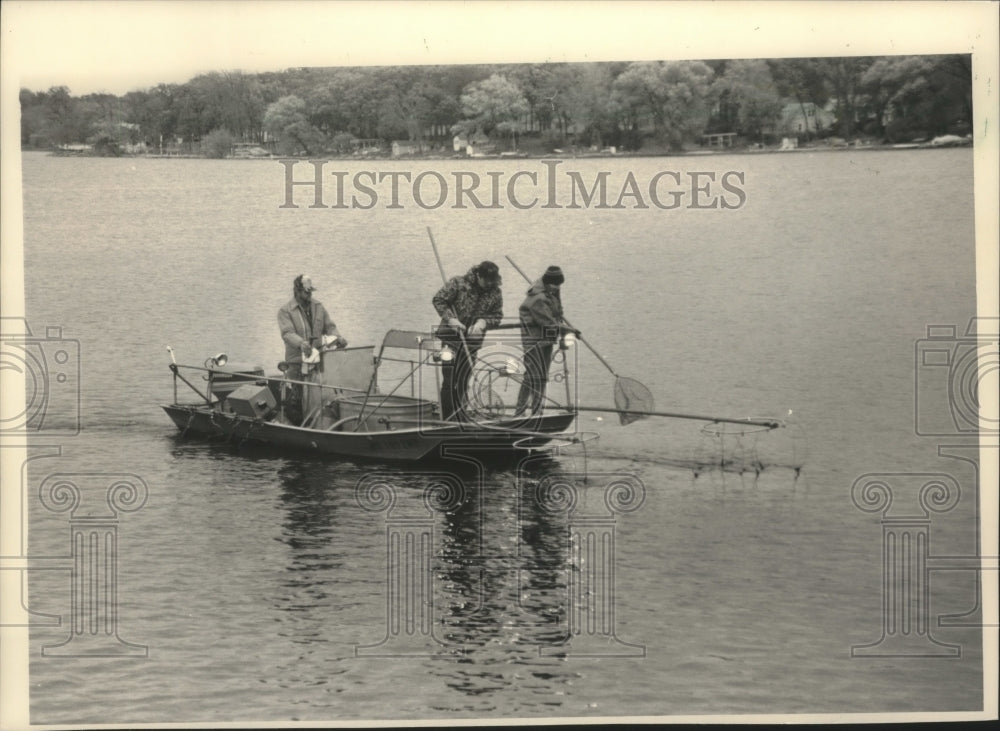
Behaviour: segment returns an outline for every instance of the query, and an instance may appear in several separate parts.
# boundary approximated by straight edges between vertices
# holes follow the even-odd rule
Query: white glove
[[[303,357],[303,363],[308,364],[315,364],[320,362],[320,353],[316,348],[312,348],[309,354]]]
[[[468,331],[468,334],[471,335],[476,336],[484,334],[486,329],[486,322],[482,319],[477,319]]]

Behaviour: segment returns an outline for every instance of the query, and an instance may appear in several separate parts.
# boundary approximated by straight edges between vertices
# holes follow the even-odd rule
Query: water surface
[[[914,434],[915,345],[931,323],[964,326],[976,309],[970,149],[564,161],[588,179],[603,170],[647,180],[658,171],[743,171],[748,202],[738,210],[455,209],[283,210],[283,170],[277,162],[23,157],[27,312],[36,334],[55,324],[80,345],[82,433],[61,439],[62,455],[31,462],[28,497],[51,472],[129,472],[149,485],[148,503],[120,521],[120,636],[149,647],[148,658],[43,658],[39,648],[65,639],[66,626],[32,630],[31,711],[33,724],[385,719],[970,710],[982,707],[980,635],[975,627],[934,629],[937,639],[963,646],[961,658],[851,658],[850,646],[877,641],[882,629],[881,529],[877,515],[861,512],[850,500],[853,481],[869,472],[946,472],[963,484],[963,502],[933,523],[935,555],[975,553],[975,477],[970,464],[937,456],[938,440]],[[658,409],[724,416],[792,415],[790,429],[744,439],[767,465],[761,475],[692,467],[717,446],[696,421],[653,419],[622,427],[609,415],[585,414],[578,425],[601,439],[550,459],[483,469],[453,464],[468,490],[456,506],[422,514],[433,523],[434,633],[466,653],[394,658],[356,657],[356,649],[386,636],[386,515],[359,506],[354,486],[382,466],[297,458],[179,437],[158,405],[172,399],[166,345],[191,364],[219,351],[272,369],[283,353],[275,318],[296,274],[311,272],[322,300],[351,344],[375,343],[389,327],[422,329],[436,322],[429,300],[441,282],[425,231],[431,226],[449,275],[488,257],[502,265],[506,313],[514,314],[525,287],[504,254],[532,273],[560,264],[567,315],[618,372],[650,387]],[[639,657],[547,654],[568,626],[567,585],[588,570],[569,550],[567,514],[539,510],[535,491],[547,478],[572,482],[597,506],[608,474],[633,474],[646,489],[639,509],[615,515],[614,629],[623,646],[645,648]],[[977,602],[971,572],[933,573],[933,614],[968,612]],[[31,501],[31,550],[50,555],[68,553],[66,519]],[[345,169],[518,171],[538,161],[328,163]],[[581,403],[611,406],[613,377],[589,351],[577,351]],[[68,573],[32,572],[31,607],[41,613],[68,614]],[[398,510],[423,510],[423,478],[398,473]]]

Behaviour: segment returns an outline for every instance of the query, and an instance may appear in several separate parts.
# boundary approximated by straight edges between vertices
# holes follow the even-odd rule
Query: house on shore
[[[454,152],[465,152],[467,155],[471,155],[489,146],[490,142],[489,137],[481,132],[477,131],[470,135],[457,134],[452,138]]]
[[[836,117],[834,113],[828,109],[818,106],[811,102],[786,102],[783,107],[780,121],[778,126],[779,131],[795,135],[814,134],[829,128],[834,124]]]
[[[424,153],[427,148],[424,142],[415,140],[399,140],[391,142],[391,156],[395,158],[404,156]]]

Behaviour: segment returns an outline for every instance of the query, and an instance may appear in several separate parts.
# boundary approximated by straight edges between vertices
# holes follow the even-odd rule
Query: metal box
[[[226,403],[232,412],[244,416],[255,418],[267,418],[273,414],[277,405],[273,394],[267,385],[247,384],[239,387],[232,391],[226,399]]]
[[[230,363],[225,366],[214,366],[206,376],[210,381],[210,391],[212,395],[222,399],[246,383],[253,382],[264,375],[264,370],[261,366],[248,363]]]

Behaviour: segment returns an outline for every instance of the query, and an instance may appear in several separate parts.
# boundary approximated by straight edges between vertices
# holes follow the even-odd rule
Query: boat
[[[578,411],[568,403],[561,404],[547,397],[545,409],[538,415],[513,418],[492,387],[498,377],[519,380],[517,362],[506,356],[499,367],[480,356],[475,367],[485,369],[488,378],[460,420],[443,420],[438,399],[441,363],[449,360],[450,351],[433,333],[406,330],[389,330],[376,356],[374,345],[323,350],[316,365],[299,382],[287,378],[285,364],[279,364],[279,374],[266,375],[262,366],[231,362],[224,353],[209,358],[200,366],[178,364],[170,347],[174,401],[162,407],[183,435],[194,434],[327,456],[397,462],[425,462],[457,452],[502,457],[533,451],[554,450],[597,437],[591,433],[583,435],[571,431]],[[288,395],[294,385],[302,386],[303,423],[293,424],[284,413]],[[178,397],[179,382],[185,384],[199,398],[183,403]],[[393,375],[384,373],[391,365],[398,370]]]

